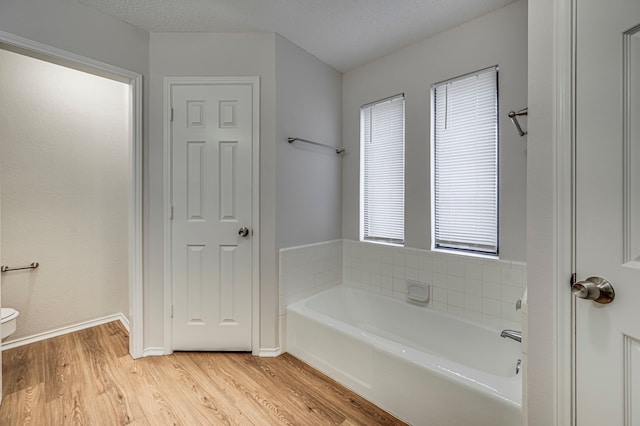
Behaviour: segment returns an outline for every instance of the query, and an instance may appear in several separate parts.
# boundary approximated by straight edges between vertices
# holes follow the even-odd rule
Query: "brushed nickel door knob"
[[[572,285],[572,292],[579,298],[591,300],[598,303],[607,304],[613,301],[615,297],[615,292],[610,282],[603,278],[599,277],[590,277],[585,280],[577,282]]]

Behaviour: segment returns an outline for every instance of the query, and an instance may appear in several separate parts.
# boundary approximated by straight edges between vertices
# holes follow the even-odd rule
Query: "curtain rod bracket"
[[[527,131],[523,131],[517,119],[518,116],[528,115],[528,107],[518,111],[509,111],[508,116],[511,120],[517,129],[521,137],[522,136],[527,135]]]

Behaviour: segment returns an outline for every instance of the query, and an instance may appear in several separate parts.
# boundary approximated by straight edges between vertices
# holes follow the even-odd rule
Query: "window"
[[[405,109],[404,95],[399,95],[366,105],[361,108],[361,240],[384,242],[394,244],[404,244],[404,125]]]
[[[432,229],[434,248],[461,250],[494,255],[498,253],[498,66],[432,85],[433,112],[432,125]]]

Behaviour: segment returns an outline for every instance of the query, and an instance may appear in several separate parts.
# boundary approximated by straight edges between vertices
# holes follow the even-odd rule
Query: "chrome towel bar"
[[[290,137],[287,139],[289,143],[294,143],[292,142],[298,141],[330,149],[335,150],[336,154],[340,154],[344,152],[346,150],[343,148],[337,147],[321,143],[308,140],[296,137]]]
[[[30,269],[34,269],[39,267],[39,263],[37,262],[32,262],[30,265],[26,266],[18,267],[0,266],[0,272],[7,272],[21,270]]]

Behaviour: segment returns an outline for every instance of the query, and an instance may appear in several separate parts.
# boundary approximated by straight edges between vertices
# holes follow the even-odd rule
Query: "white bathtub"
[[[521,374],[516,374],[516,366],[520,357],[520,344],[509,339],[500,338],[498,331],[436,311],[391,298],[344,286],[339,286],[287,306],[287,351],[318,369],[411,425],[446,426],[521,426]]]

